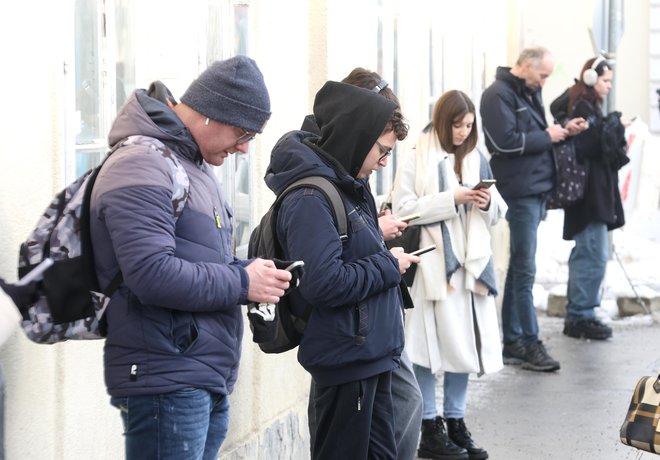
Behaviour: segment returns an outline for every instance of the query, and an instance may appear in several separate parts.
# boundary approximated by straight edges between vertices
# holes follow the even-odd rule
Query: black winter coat
[[[494,176],[497,180],[498,190],[505,199],[536,195],[546,193],[553,189],[555,177],[551,138],[546,131],[547,125],[540,89],[532,90],[526,87],[525,81],[511,74],[509,67],[498,67],[496,74],[496,81],[483,92],[480,108],[486,145],[492,156],[490,163]]]
[[[607,225],[609,231],[623,226],[625,221],[618,181],[618,170],[628,161],[613,161],[605,158],[601,144],[601,137],[603,133],[603,116],[599,109],[587,101],[578,100],[572,113],[564,106],[568,101],[560,103],[561,96],[551,104],[551,109],[555,118],[561,118],[561,112],[569,113],[571,118],[582,117],[589,121],[589,128],[574,137],[576,152],[577,156],[588,164],[589,173],[584,199],[578,203],[565,209],[564,218],[563,238],[570,241],[589,224],[593,222],[601,222]]]

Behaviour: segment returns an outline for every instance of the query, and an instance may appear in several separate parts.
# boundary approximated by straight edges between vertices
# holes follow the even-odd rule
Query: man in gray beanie
[[[112,152],[103,165],[92,194],[90,211],[91,233],[97,275],[103,290],[118,279],[123,280],[106,309],[107,337],[104,351],[105,381],[112,405],[119,409],[123,421],[126,459],[184,458],[215,459],[227,432],[229,407],[228,399],[237,378],[243,328],[241,305],[251,302],[276,304],[289,286],[290,272],[277,269],[271,260],[237,260],[232,254],[232,213],[209,165],[221,165],[229,154],[248,151],[248,142],[261,132],[270,115],[270,101],[263,77],[254,61],[242,55],[212,64],[190,85],[178,105],[165,85],[157,81],[147,90],[136,90],[120,110],[108,136]]]

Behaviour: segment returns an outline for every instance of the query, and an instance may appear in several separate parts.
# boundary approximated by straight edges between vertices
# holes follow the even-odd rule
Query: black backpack
[[[309,176],[292,183],[278,195],[275,201],[262,218],[259,225],[251,232],[248,248],[248,258],[256,257],[273,260],[278,268],[286,268],[294,261],[282,261],[283,251],[278,242],[276,233],[277,215],[283,199],[289,191],[299,188],[314,188],[322,192],[331,206],[340,238],[343,244],[348,240],[346,211],[340,195],[335,185],[326,178],[319,176]],[[301,316],[296,316],[292,311],[288,291],[276,305],[251,303],[248,308],[248,319],[253,335],[253,341],[258,344],[261,350],[266,353],[281,353],[292,349],[298,346],[311,312],[311,306],[307,307]],[[303,275],[302,270],[292,274],[293,278],[291,284],[292,288],[297,287]]]

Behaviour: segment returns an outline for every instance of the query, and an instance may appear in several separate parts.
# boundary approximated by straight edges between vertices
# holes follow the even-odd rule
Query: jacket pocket
[[[350,233],[356,233],[366,228],[367,224],[362,216],[358,207],[354,207],[348,214],[348,221]]]
[[[517,126],[519,132],[528,132],[531,124],[531,115],[528,108],[523,106],[518,108],[515,113]]]
[[[369,330],[369,321],[368,306],[364,303],[360,303],[354,307],[355,321],[355,345],[362,346],[366,341]]]
[[[191,312],[171,311],[171,331],[170,331],[172,343],[178,352],[184,353],[194,345],[198,338],[198,328]]]

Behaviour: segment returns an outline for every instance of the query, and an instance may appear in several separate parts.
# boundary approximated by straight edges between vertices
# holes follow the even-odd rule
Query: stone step
[[[646,309],[642,307],[636,297],[619,296],[616,300],[620,317],[626,317],[638,314],[648,314],[648,312],[660,312],[660,296],[646,297],[648,296],[640,296],[640,300],[645,304]],[[565,295],[551,293],[548,295],[547,312],[547,316],[560,317],[565,317],[566,313],[566,304],[567,300]]]

